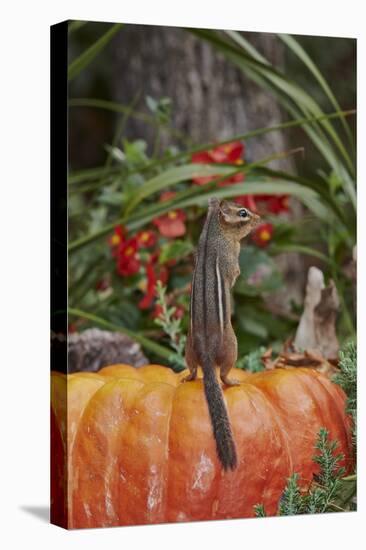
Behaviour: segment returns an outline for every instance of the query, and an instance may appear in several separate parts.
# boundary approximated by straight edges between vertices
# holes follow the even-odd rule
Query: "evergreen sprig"
[[[320,465],[320,472],[317,477],[317,482],[329,492],[333,487],[334,482],[344,475],[345,471],[344,467],[339,467],[339,463],[344,457],[341,453],[335,454],[336,448],[339,446],[337,441],[328,442],[329,433],[325,428],[321,428],[318,437],[315,448],[320,452],[313,457],[313,461]]]
[[[184,353],[186,338],[183,332],[180,318],[173,318],[177,308],[168,306],[166,294],[166,287],[162,285],[161,281],[159,280],[156,285],[157,306],[158,304],[161,308],[161,314],[155,319],[155,323],[160,326],[169,338],[171,346],[174,350],[174,351],[169,358],[169,362],[173,365],[178,367],[177,371],[186,368]]]
[[[280,499],[279,508],[279,515],[294,515],[299,514],[303,512],[304,504],[303,500],[298,483],[298,474],[294,472],[288,479],[287,484],[284,490]]]
[[[262,346],[252,351],[248,354],[237,361],[236,367],[253,373],[262,371],[264,370],[264,366],[262,361],[262,357],[267,348]]]
[[[266,513],[263,504],[256,504],[254,507],[254,509],[256,517],[266,517]]]
[[[339,353],[340,358],[339,365],[340,372],[334,376],[333,381],[341,386],[347,395],[346,408],[346,412],[351,415],[353,422],[353,443],[356,451],[356,435],[357,413],[357,350],[355,342],[349,342]]]
[[[329,433],[325,428],[321,428],[318,434],[315,446],[316,452],[312,460],[320,466],[319,474],[316,477],[316,481],[312,484],[307,492],[303,492],[299,486],[299,473],[293,473],[288,479],[286,485],[279,502],[278,515],[283,516],[291,515],[321,513],[338,510],[343,510],[336,504],[335,499],[337,493],[340,489],[342,483],[341,479],[345,472],[344,468],[339,466],[339,462],[343,459],[343,455],[336,452],[338,444],[336,441],[329,441]],[[256,517],[264,517],[266,514],[263,504],[258,504],[253,507]]]

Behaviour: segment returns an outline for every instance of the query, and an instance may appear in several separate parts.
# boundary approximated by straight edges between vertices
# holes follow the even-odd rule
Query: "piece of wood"
[[[336,321],[339,308],[339,299],[336,287],[332,279],[326,288],[324,281],[324,276],[321,270],[315,267],[310,267],[308,274],[304,310],[299,323],[293,345],[295,351],[313,351],[317,352],[326,359],[333,359],[337,357],[339,348],[339,344],[336,332]]]

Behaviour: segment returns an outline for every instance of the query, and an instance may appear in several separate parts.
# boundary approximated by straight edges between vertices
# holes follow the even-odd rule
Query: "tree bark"
[[[258,128],[270,126],[282,122],[282,111],[272,96],[250,80],[211,45],[180,28],[134,25],[127,25],[114,41],[113,62],[115,69],[112,86],[113,99],[124,104],[130,104],[138,92],[143,100],[148,95],[156,99],[169,96],[173,104],[173,127],[186,134],[195,144],[223,139]],[[246,160],[256,160],[287,148],[286,137],[280,132],[274,132],[246,142]],[[275,35],[263,33],[246,33],[250,41],[271,61],[281,65],[283,58],[283,47]],[[151,146],[154,140],[154,130],[141,121],[130,118],[126,130],[131,139],[142,136]],[[284,168],[291,168],[291,161],[285,160],[273,164]],[[166,133],[161,146],[171,145],[171,138]]]

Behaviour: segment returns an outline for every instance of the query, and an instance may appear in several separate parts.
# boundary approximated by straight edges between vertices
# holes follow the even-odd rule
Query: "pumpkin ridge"
[[[71,440],[70,411],[70,404],[71,400],[70,396],[72,389],[80,379],[85,377],[80,377],[74,376],[71,382],[67,379],[67,420],[66,437],[67,477],[67,485],[71,484],[70,477],[72,470],[71,466],[72,456],[72,452],[80,423],[85,410],[94,394],[105,385],[105,381],[102,376],[93,378],[96,382],[97,380],[104,383],[92,393],[90,394],[80,410],[75,429],[72,439]],[[68,496],[68,511],[69,521],[72,522],[72,508],[73,508],[71,495],[71,491],[68,491],[67,498]],[[77,401],[80,405],[80,400]]]
[[[294,388],[290,394],[288,390],[288,385],[292,376],[294,381],[298,386],[295,393],[302,397],[306,396],[311,404],[311,410],[305,413],[316,427],[312,433],[306,434],[301,433],[301,437],[296,434],[302,445],[302,451],[295,445],[290,445],[290,453],[292,465],[292,471],[298,473],[302,483],[309,482],[310,470],[313,471],[312,457],[317,435],[319,429],[324,423],[324,416],[321,408],[314,394],[311,390],[311,385],[306,383],[311,378],[316,381],[315,373],[306,371],[306,369],[293,368],[289,368],[270,371],[270,376],[272,380],[269,386],[265,384],[265,376],[257,379],[262,389],[270,395],[272,403],[277,409],[285,427],[285,432],[290,436],[291,432],[296,429],[292,415],[293,410],[299,414],[298,407],[302,405],[295,397]],[[304,454],[308,453],[311,448],[311,456],[307,459],[308,469],[304,477]],[[286,403],[285,397],[289,398],[289,402]],[[309,432],[310,425],[305,425]],[[302,424],[300,424],[298,429],[302,429]],[[285,396],[282,394],[285,388]]]
[[[349,432],[344,421],[348,416],[345,411],[345,402],[343,405],[343,411],[341,407],[340,409],[340,404],[338,400],[333,398],[335,397],[332,395],[331,388],[333,391],[342,389],[338,387],[331,380],[329,385],[327,380],[323,380],[319,375],[318,381],[324,389],[329,397],[329,400],[335,404],[335,409],[337,413],[337,426],[341,427],[344,438],[343,438],[347,446],[347,451],[351,458],[347,460],[346,454],[345,456],[346,466],[347,471],[349,466],[353,459],[352,454],[352,444]],[[341,446],[342,441],[338,441],[338,445]]]
[[[278,410],[276,402],[271,402],[268,395],[264,390],[256,385],[256,381],[254,381],[253,386],[257,394],[260,395],[267,408],[273,412],[271,420],[275,424],[276,428],[277,436],[279,436],[281,440],[281,447],[285,447],[284,456],[285,454],[287,465],[287,473],[283,481],[283,485],[285,485],[285,479],[293,472],[293,463],[291,449],[289,442],[289,435],[281,415]],[[263,496],[264,498],[266,485],[269,485],[271,481],[279,473],[274,469],[270,470],[271,475],[267,475],[263,480],[263,485],[261,491],[262,498]],[[255,402],[254,404],[253,403],[255,409]]]
[[[92,527],[92,517],[96,515],[99,526],[108,526],[119,525],[123,520],[118,511],[113,510],[114,518],[109,517],[108,506],[113,505],[113,500],[106,490],[106,481],[99,467],[108,468],[108,454],[113,447],[116,452],[118,434],[113,435],[113,427],[107,423],[104,427],[100,422],[111,412],[106,409],[108,402],[113,408],[113,401],[110,397],[122,396],[123,389],[129,386],[129,391],[125,395],[122,405],[122,415],[119,430],[120,435],[122,430],[121,423],[127,423],[129,414],[128,410],[132,395],[133,388],[142,387],[142,382],[136,379],[122,380],[114,378],[107,380],[105,384],[92,396],[84,410],[79,426],[72,459],[73,463],[78,459],[82,467],[82,477],[78,481],[77,492],[72,490],[72,498],[79,498],[79,493],[86,484],[87,489],[90,482],[86,482],[85,477],[87,473],[92,480],[96,479],[98,491],[97,496],[91,496],[89,486],[89,491],[84,497],[83,507],[85,511],[80,514],[80,503],[77,502],[76,521],[72,527]],[[96,464],[89,460],[89,464],[84,458],[91,455],[94,461],[100,458],[101,462],[96,470]],[[106,454],[102,453],[101,445],[106,445]],[[86,437],[85,431],[92,435]],[[85,468],[86,464],[89,468],[89,473]],[[88,510],[87,519],[84,517]],[[118,456],[116,464],[119,464]],[[101,484],[103,488],[103,494],[101,490]],[[72,467],[77,470],[77,466]],[[82,488],[79,487],[82,482]]]
[[[170,462],[169,458],[170,456],[169,450],[170,444],[170,427],[172,415],[173,403],[177,389],[178,385],[174,387],[174,391],[172,391],[172,397],[170,401],[169,411],[166,429],[165,436],[165,446],[164,444],[165,450],[164,455],[166,459],[165,470],[164,496],[163,503],[163,517],[167,516],[168,497],[169,479],[169,474],[170,470],[169,466]],[[161,521],[164,522],[164,520]]]
[[[273,410],[273,419],[277,425],[280,432],[284,437],[289,464],[289,473],[293,472],[293,463],[290,444],[289,443],[289,435],[286,427],[284,421],[283,423],[282,415],[277,406],[277,403],[271,401],[263,388],[259,388],[254,382],[254,386],[258,392],[259,392],[269,408]]]

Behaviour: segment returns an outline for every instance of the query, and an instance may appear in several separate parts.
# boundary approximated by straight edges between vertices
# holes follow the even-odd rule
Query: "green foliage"
[[[339,479],[344,473],[344,468],[339,468],[339,462],[343,459],[343,454],[335,454],[335,451],[338,446],[337,441],[328,442],[329,432],[324,428],[320,428],[318,439],[315,446],[319,453],[315,455],[313,459],[315,463],[319,464],[320,468],[320,472],[317,478],[318,482],[328,491],[332,489],[334,481]]]
[[[168,306],[166,296],[166,289],[159,280],[156,285],[157,305],[161,307],[161,312],[155,320],[155,323],[162,328],[165,333],[169,338],[170,344],[174,351],[169,357],[169,361],[173,366],[174,370],[180,371],[186,367],[184,356],[184,352],[186,340],[185,336],[182,332],[182,324],[180,318],[173,318],[177,308]]]
[[[243,295],[256,296],[279,289],[284,284],[280,273],[275,263],[268,253],[254,246],[248,245],[243,248],[240,257],[240,265],[241,273],[235,285],[235,292]]]
[[[193,246],[190,241],[186,240],[175,239],[174,241],[168,242],[163,245],[160,252],[159,259],[159,263],[163,264],[172,260],[180,260],[186,257],[193,252]]]
[[[355,342],[348,342],[345,346],[339,353],[340,360],[339,361],[339,366],[340,372],[335,376],[333,380],[342,387],[347,395],[347,403],[346,408],[347,412],[355,418],[356,416],[357,402],[357,350]]]
[[[279,507],[279,515],[294,515],[303,513],[304,504],[303,500],[298,483],[298,474],[294,473],[288,480],[285,488],[281,497]]]
[[[146,103],[148,107],[153,114],[157,119],[159,123],[165,124],[169,122],[171,117],[172,104],[170,98],[166,97],[160,98],[158,101],[150,96],[146,96]]]
[[[339,353],[340,360],[339,361],[339,366],[340,372],[334,376],[333,381],[341,386],[347,395],[346,412],[351,415],[353,422],[353,441],[355,452],[356,454],[357,434],[357,350],[355,342],[348,342],[345,346]]]
[[[299,485],[299,474],[295,472],[288,478],[287,483],[280,499],[278,509],[278,515],[282,516],[287,515],[322,513],[334,511],[343,511],[347,509],[353,509],[353,497],[355,493],[355,485],[352,485],[353,479],[343,477],[345,472],[344,468],[338,466],[344,455],[335,452],[339,444],[335,441],[329,441],[329,433],[325,428],[321,428],[318,434],[315,446],[316,453],[312,460],[319,465],[319,473],[316,477],[316,479],[307,491],[302,490]],[[257,504],[254,508],[256,517],[262,517],[266,514],[262,504]]]
[[[264,366],[261,358],[263,354],[266,350],[263,346],[259,348],[254,350],[245,356],[238,360],[236,367],[253,373],[258,372],[264,370]]]
[[[254,509],[256,517],[266,517],[266,515],[264,507],[262,504],[258,504],[254,506]]]

